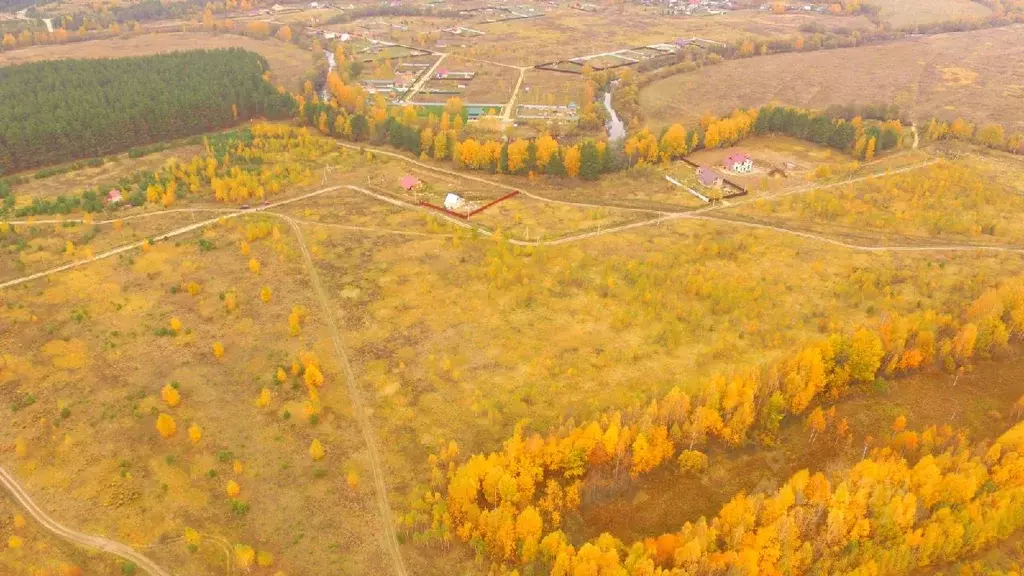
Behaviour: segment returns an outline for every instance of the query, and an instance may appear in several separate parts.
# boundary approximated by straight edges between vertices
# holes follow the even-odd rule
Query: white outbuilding
[[[448,193],[444,201],[444,208],[451,210],[456,210],[462,207],[465,203],[465,199],[455,193]]]

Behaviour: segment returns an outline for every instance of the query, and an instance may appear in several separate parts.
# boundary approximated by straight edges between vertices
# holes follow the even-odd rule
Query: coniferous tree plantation
[[[268,65],[262,56],[240,49],[194,51],[134,58],[40,62],[0,69],[0,155],[0,173],[10,173],[34,167],[123,151],[131,147],[224,128],[254,117],[285,118],[293,113],[294,101],[290,95],[280,93],[263,77]]]

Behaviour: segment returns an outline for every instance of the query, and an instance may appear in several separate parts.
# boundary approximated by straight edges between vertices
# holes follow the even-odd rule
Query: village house
[[[698,180],[702,186],[713,188],[718,188],[722,186],[723,180],[722,176],[709,167],[705,166],[699,166],[696,172]]]
[[[743,174],[753,172],[753,160],[747,153],[737,152],[726,157],[722,162],[723,167],[729,171]]]
[[[121,190],[115,188],[110,190],[107,195],[107,204],[116,204],[122,202],[123,198]]]

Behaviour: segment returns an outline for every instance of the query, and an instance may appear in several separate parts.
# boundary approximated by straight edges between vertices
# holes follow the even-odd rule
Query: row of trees
[[[237,48],[105,60],[70,60],[34,63],[0,69],[0,143],[0,173],[8,173],[41,165],[54,164],[77,158],[119,152],[138,145],[218,130],[257,116],[286,119],[294,113],[294,98],[275,89],[265,78],[266,62],[261,56]]]
[[[1002,150],[1016,154],[1024,154],[1024,133],[1019,132],[1011,134],[1001,125],[997,123],[991,123],[978,126],[962,118],[958,118],[950,123],[931,118],[924,128],[924,136],[931,140],[955,140],[974,143],[994,149]]]
[[[607,414],[579,425],[569,424],[544,436],[528,433],[519,425],[500,452],[472,455],[460,465],[447,449],[430,457],[431,477],[428,493],[402,519],[402,525],[423,542],[447,542],[457,537],[501,564],[532,566],[536,573],[573,574],[556,570],[558,550],[546,556],[536,554],[545,539],[557,537],[565,516],[579,504],[579,492],[643,475],[671,461],[688,471],[704,465],[703,447],[710,442],[739,447],[754,439],[771,444],[784,418],[800,416],[816,405],[851,393],[879,379],[939,367],[954,373],[977,357],[988,357],[1004,349],[1011,336],[1024,334],[1024,277],[1017,277],[983,294],[955,317],[927,311],[904,317],[894,315],[851,333],[837,333],[770,364],[708,379],[692,397],[677,388],[650,403],[645,410]],[[846,438],[850,434],[848,422],[830,416],[816,407],[807,422],[815,433],[826,432]],[[838,556],[824,550],[803,560],[831,567]],[[715,548],[709,545],[688,551],[695,562]],[[666,568],[677,567],[674,550],[661,565]],[[922,565],[944,556],[929,555]],[[900,458],[885,456],[895,466]],[[940,496],[927,504],[949,500]],[[531,527],[520,531],[520,521]],[[681,546],[691,539],[680,537]]]
[[[593,180],[601,174],[644,163],[653,164],[681,158],[696,150],[730,146],[751,135],[784,134],[834,148],[870,160],[875,154],[901,145],[903,127],[898,119],[867,123],[858,115],[849,120],[841,117],[854,109],[836,109],[831,115],[794,108],[770,105],[759,109],[737,110],[723,119],[706,114],[698,125],[686,130],[680,123],[664,128],[659,138],[647,129],[637,130],[620,146],[610,146],[604,141],[584,140],[576,144],[562,144],[547,133],[537,138],[492,140],[460,139],[464,115],[461,101],[456,98],[449,100],[439,118],[432,113],[424,117],[412,106],[388,109],[387,103],[378,95],[372,102],[361,86],[333,73],[328,76],[327,87],[332,96],[331,102],[321,102],[310,88],[300,99],[300,120],[307,125],[317,127],[322,133],[356,142],[385,143],[424,158],[453,161],[458,167],[497,173],[530,175],[545,174]],[[874,115],[889,118],[890,108],[879,106],[864,109]]]

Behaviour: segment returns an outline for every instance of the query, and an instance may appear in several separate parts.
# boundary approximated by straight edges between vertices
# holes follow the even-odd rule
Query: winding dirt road
[[[17,503],[25,509],[42,527],[67,541],[89,548],[112,554],[132,563],[152,576],[173,576],[171,572],[165,570],[143,555],[125,544],[97,536],[86,534],[72,530],[62,525],[51,517],[37,505],[8,471],[0,466],[0,482],[11,494]]]

